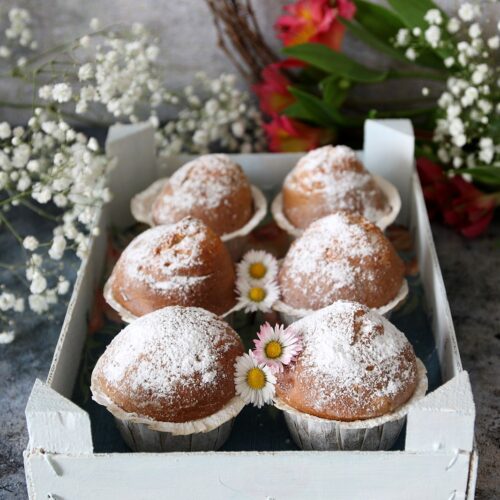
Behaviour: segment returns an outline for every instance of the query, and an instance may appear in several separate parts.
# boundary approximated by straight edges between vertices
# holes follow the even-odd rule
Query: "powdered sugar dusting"
[[[202,222],[188,216],[176,224],[151,228],[137,236],[124,251],[120,258],[120,265],[126,270],[128,278],[146,283],[153,289],[161,294],[176,290],[180,293],[185,292],[205,280],[207,276],[196,276],[196,266],[203,266],[202,255],[202,247],[207,237],[207,228]]]
[[[327,145],[313,150],[309,152],[303,157],[299,161],[296,168],[299,170],[315,173],[326,173],[325,171],[333,165],[344,166],[351,162],[356,161],[357,157],[355,151],[348,147],[343,145],[334,146],[330,145]]]
[[[348,401],[352,408],[369,406],[371,400],[377,401],[381,398],[391,398],[402,392],[407,385],[414,383],[416,375],[415,362],[405,361],[404,352],[412,348],[405,336],[393,325],[380,315],[359,304],[345,301],[339,301],[334,304],[312,314],[288,327],[303,338],[303,348],[298,360],[301,366],[300,380],[314,381],[314,387],[307,392],[308,404],[319,411],[331,408],[342,400]]]
[[[247,182],[241,168],[226,155],[222,154],[209,154],[200,157],[185,164],[172,175],[169,180],[171,191],[168,195],[161,195],[179,210],[189,210],[195,207],[202,207],[208,209],[214,209],[227,202],[226,198],[238,190],[242,183]]]
[[[220,371],[218,363],[227,351],[235,346],[235,337],[228,334],[228,325],[212,313],[200,308],[185,308],[176,306],[164,308],[142,317],[127,326],[111,343],[95,369],[102,369],[102,373],[111,387],[122,387],[129,392],[129,397],[133,400],[145,394],[151,398],[146,404],[157,398],[172,404],[179,404],[178,397],[179,389],[202,384],[209,389],[217,386],[221,379],[232,375]]]
[[[385,198],[371,176],[357,159],[355,152],[347,146],[333,146],[329,145],[313,150],[300,159],[295,168],[290,172],[285,180],[285,185],[291,190],[305,194],[312,193],[321,196],[321,203],[317,203],[318,218],[325,214],[325,208],[329,213],[340,210],[363,214],[368,220],[376,221],[388,211],[387,201],[380,207],[380,198]],[[308,210],[315,209],[312,205]]]
[[[353,217],[345,213],[339,212],[318,220],[310,225],[303,235],[293,243],[284,260],[280,274],[280,282],[285,300],[288,288],[293,284],[293,288],[306,290],[311,302],[320,301],[322,306],[330,304],[337,298],[337,292],[342,289],[345,294],[356,294],[360,280],[371,282],[376,287],[376,277],[375,270],[363,265],[363,261],[376,255],[380,250],[380,238],[377,233],[369,232],[364,225],[351,222]],[[308,308],[304,304],[298,307]]]

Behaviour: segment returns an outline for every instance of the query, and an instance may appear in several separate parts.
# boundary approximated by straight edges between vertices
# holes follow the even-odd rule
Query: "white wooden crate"
[[[88,315],[102,274],[107,241],[106,230],[109,224],[124,226],[132,222],[129,207],[130,198],[157,178],[172,171],[190,157],[180,156],[161,166],[155,162],[152,130],[145,124],[112,127],[107,142],[108,151],[118,157],[118,166],[112,175],[111,185],[116,198],[101,214],[101,235],[92,239],[88,258],[82,263],[46,382],[36,381],[26,408],[29,442],[24,454],[26,477],[30,498],[79,499],[90,500],[113,498],[128,499],[303,499],[307,498],[336,499],[473,499],[478,460],[473,437],[475,411],[468,374],[462,370],[456,338],[419,181],[414,171],[414,141],[411,123],[405,120],[368,120],[365,125],[364,151],[359,153],[370,170],[385,177],[397,186],[402,196],[403,208],[399,221],[411,226],[444,382],[442,386],[428,395],[409,412],[404,451],[370,452],[336,452],[290,451],[262,452],[126,453],[94,454],[89,415],[70,401],[87,332]],[[257,154],[252,155],[234,155],[252,181],[264,189],[270,189],[280,184],[300,154]]]

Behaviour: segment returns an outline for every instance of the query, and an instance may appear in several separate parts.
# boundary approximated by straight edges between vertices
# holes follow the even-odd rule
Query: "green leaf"
[[[310,115],[312,121],[320,125],[328,127],[337,123],[332,117],[332,116],[321,100],[315,96],[297,88],[290,87],[289,90],[297,100],[297,102],[302,108],[304,116]]]
[[[344,54],[336,52],[321,44],[309,43],[286,48],[284,52],[288,55],[301,60],[328,73],[344,77],[353,81],[365,83],[371,83],[384,81],[387,77],[387,71],[376,70],[368,68],[351,59]]]
[[[357,9],[355,19],[366,30],[382,43],[392,52],[393,51],[400,55],[397,58],[409,62],[404,55],[404,49],[399,50],[392,45],[395,38],[399,30],[408,27],[394,12],[383,7],[363,0],[358,0],[356,3]],[[420,65],[442,70],[443,66],[442,60],[431,51],[427,50],[422,50],[415,62]],[[420,3],[412,0],[406,0],[403,5],[415,4]],[[366,42],[383,52],[382,48],[375,43]],[[385,50],[385,52],[396,58],[395,55],[390,53]],[[428,9],[426,9],[421,17],[422,19]],[[357,35],[362,40],[361,36]]]
[[[338,108],[345,100],[349,91],[350,86],[351,86],[349,81],[331,74],[330,76],[324,79],[320,82],[320,86],[323,96],[323,101],[329,105]]]
[[[357,7],[355,18],[365,29],[381,40],[388,40],[396,35],[400,28],[404,28],[405,26],[401,19],[388,9],[382,6],[369,2],[361,0],[356,0],[356,9]]]
[[[392,7],[398,16],[404,23],[407,27],[412,28],[417,27],[424,28],[428,27],[428,23],[424,19],[425,14],[431,9],[438,9],[441,13],[444,19],[448,19],[445,13],[431,0],[420,0],[416,1],[402,0],[388,0],[388,2]]]
[[[342,18],[340,18],[340,22],[346,26],[351,32],[354,35],[369,46],[391,56],[400,61],[408,62],[408,61],[404,54],[390,44],[389,37],[381,39],[373,34],[360,24],[352,22]]]
[[[427,29],[429,25],[424,18],[426,13],[431,9],[436,9],[440,11],[445,23],[446,23],[448,18],[446,14],[431,0],[407,1],[409,0],[388,0],[388,2],[408,28],[413,28],[418,27],[423,30]],[[453,54],[449,49],[438,48],[433,51],[443,59]],[[449,35],[446,30],[441,30],[442,36],[445,39],[449,39]],[[427,55],[422,55],[421,59],[424,57],[430,57]]]
[[[291,118],[314,123],[323,126],[330,127],[330,122],[329,120],[327,126],[321,121],[321,117],[318,119],[317,115],[309,111],[305,108],[301,102],[295,102],[283,110],[283,114]]]
[[[352,118],[344,116],[333,106],[326,103],[317,97],[304,91],[291,87],[289,89],[292,94],[309,114],[314,117],[314,121],[319,124],[325,126],[339,125],[347,127],[354,126],[361,126],[363,119]]]
[[[454,173],[465,173],[470,174],[473,179],[478,182],[492,186],[500,186],[500,169],[496,167],[475,167],[473,168],[452,169]]]

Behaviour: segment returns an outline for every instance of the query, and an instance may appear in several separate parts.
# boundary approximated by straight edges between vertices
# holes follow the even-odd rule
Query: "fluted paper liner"
[[[277,312],[279,312],[282,319],[286,326],[287,326],[296,321],[315,312],[315,310],[294,308],[279,300],[273,304],[272,309]],[[402,304],[407,298],[409,291],[408,283],[405,279],[396,296],[388,303],[380,307],[371,309],[388,318],[392,312],[402,305]]]
[[[168,432],[161,432],[149,429],[146,425],[132,422],[115,418],[116,425],[126,443],[133,451],[142,452],[182,452],[205,451],[215,451],[222,447],[227,440],[232,430],[234,419],[229,420],[218,427],[205,433],[197,433],[185,435],[174,435]]]
[[[389,212],[383,215],[374,223],[383,231],[396,220],[401,208],[401,199],[398,191],[395,186],[385,179],[377,175],[373,175],[373,179],[385,195],[387,199],[390,208]],[[282,191],[275,198],[271,205],[271,211],[274,219],[278,226],[294,239],[302,235],[305,229],[298,228],[291,223],[283,212],[283,208]]]
[[[113,275],[111,275],[105,283],[103,291],[103,295],[108,305],[114,310],[118,313],[123,322],[127,323],[131,323],[139,318],[127,309],[114,298],[113,291]],[[222,318],[231,325],[232,323],[232,314],[235,310],[234,307],[228,311],[220,316]]]
[[[105,407],[115,418],[119,430],[129,447],[137,451],[208,451],[217,449],[224,444],[230,433],[234,419],[240,412],[245,405],[242,399],[238,396],[233,397],[224,407],[214,414],[204,418],[181,423],[173,422],[161,422],[133,413],[127,412],[115,404],[109,397],[91,387],[92,399]]]
[[[428,384],[426,370],[422,362],[417,357],[417,374],[418,380],[416,389],[411,398],[404,404],[393,412],[376,418],[348,422],[325,419],[301,412],[291,407],[279,399],[275,397],[275,406],[284,412],[285,420],[293,439],[299,448],[309,450],[388,450],[393,446],[398,437],[405,422],[407,413],[414,404],[426,395]]]
[[[235,231],[221,235],[221,239],[225,244],[234,260],[237,261],[241,257],[250,232],[256,228],[266,215],[267,211],[267,202],[265,197],[261,190],[254,185],[250,185],[253,199],[254,211],[253,215],[245,225]],[[165,184],[169,178],[167,177],[156,181],[143,191],[135,195],[131,201],[131,213],[136,220],[151,226],[155,225],[152,219],[152,209],[154,202],[161,192]]]

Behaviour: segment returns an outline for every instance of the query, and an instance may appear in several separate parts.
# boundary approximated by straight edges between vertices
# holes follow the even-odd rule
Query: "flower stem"
[[[4,269],[9,271],[13,275],[23,284],[29,289],[30,286],[28,282],[23,276],[22,274],[17,271],[17,269],[24,269],[25,267],[26,266],[18,265],[18,266],[1,263],[0,264],[0,269]]]
[[[28,190],[30,191],[26,191],[12,195],[0,201],[0,206],[6,205],[16,200],[21,199],[28,196],[32,193],[32,190]],[[7,193],[10,194],[10,193],[11,192]]]
[[[25,248],[23,246],[23,240],[9,221],[0,211],[0,221],[4,223],[6,227],[12,234],[21,246],[21,247]]]
[[[21,200],[20,203],[32,211],[43,217],[53,221],[58,222],[59,218],[58,217],[51,214],[40,208],[26,200]]]
[[[30,103],[13,102],[0,100],[0,106],[17,109],[32,109],[33,105]]]

